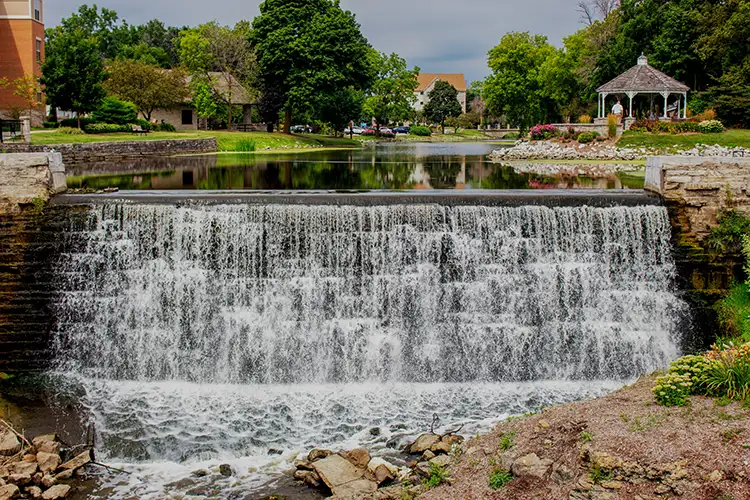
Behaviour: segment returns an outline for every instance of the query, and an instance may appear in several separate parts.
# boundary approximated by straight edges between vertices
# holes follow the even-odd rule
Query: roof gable
[[[622,92],[661,92],[665,91],[678,92],[687,92],[689,87],[649,65],[645,56],[641,56],[638,61],[638,64],[609,82],[603,85],[596,90],[599,92],[607,92],[611,93]]]
[[[434,74],[420,73],[418,76],[418,86],[415,91],[421,92],[430,87],[436,80],[445,81],[449,83],[460,92],[465,92],[467,89],[466,80],[464,74]]]

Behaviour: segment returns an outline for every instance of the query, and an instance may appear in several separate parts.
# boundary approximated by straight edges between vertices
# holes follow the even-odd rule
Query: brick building
[[[466,80],[463,74],[432,74],[420,73],[418,76],[418,86],[415,91],[416,100],[413,107],[420,112],[429,101],[429,92],[434,89],[435,84],[439,81],[445,81],[451,84],[458,92],[458,100],[461,106],[462,112],[466,114],[467,108],[467,87]]]
[[[0,118],[8,118],[12,111],[18,111],[25,108],[24,100],[14,94],[13,81],[25,75],[41,76],[41,63],[44,59],[44,35],[43,0],[0,0],[0,79],[5,78],[12,84],[0,89]],[[41,105],[32,120],[37,123],[43,119],[45,106]]]

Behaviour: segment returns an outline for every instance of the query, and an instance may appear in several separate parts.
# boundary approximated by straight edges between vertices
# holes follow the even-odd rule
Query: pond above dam
[[[616,165],[604,175],[592,175],[588,172],[590,165],[561,164],[559,170],[545,163],[540,173],[534,173],[534,163],[496,164],[487,159],[490,152],[506,145],[489,142],[472,143],[384,143],[360,149],[340,150],[312,150],[300,152],[263,152],[247,154],[227,154],[139,159],[125,162],[91,163],[68,170],[68,187],[73,188],[139,190],[435,190],[558,189],[642,189],[644,183],[641,164]]]

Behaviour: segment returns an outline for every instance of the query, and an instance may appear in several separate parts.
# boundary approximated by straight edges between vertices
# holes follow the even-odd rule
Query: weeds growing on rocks
[[[501,451],[506,451],[511,449],[515,444],[515,432],[511,432],[503,435],[500,440],[499,447]]]
[[[429,476],[425,481],[425,484],[429,490],[436,487],[443,483],[447,478],[448,474],[443,467],[434,463],[430,463]]]
[[[489,480],[489,485],[492,489],[497,490],[502,488],[509,483],[513,479],[513,475],[509,470],[501,468],[496,468],[491,472]]]

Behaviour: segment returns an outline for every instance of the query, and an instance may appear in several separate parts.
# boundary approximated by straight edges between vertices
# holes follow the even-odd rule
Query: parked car
[[[390,129],[386,127],[381,127],[380,131],[380,135],[386,137],[394,137],[396,134]]]
[[[364,131],[365,129],[361,127],[357,126],[353,126],[355,127],[352,127],[352,134],[357,135],[361,135]],[[348,132],[348,130],[345,130],[345,132]]]
[[[401,126],[393,128],[393,132],[396,134],[409,134],[410,130],[410,126]]]
[[[290,127],[290,131],[293,133],[311,133],[312,131],[311,127],[307,125],[295,125]]]

